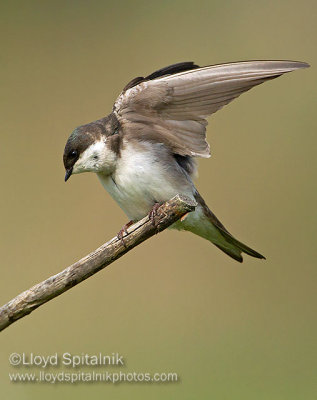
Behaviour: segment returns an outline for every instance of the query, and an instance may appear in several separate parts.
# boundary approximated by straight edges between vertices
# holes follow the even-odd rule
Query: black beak
[[[66,170],[65,178],[65,182],[69,179],[72,174],[73,169],[72,167]]]

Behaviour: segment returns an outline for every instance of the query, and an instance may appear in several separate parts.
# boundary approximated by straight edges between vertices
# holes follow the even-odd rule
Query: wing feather
[[[121,124],[121,133],[128,137],[146,141],[151,141],[163,143],[169,147],[173,153],[185,156],[191,156],[210,157],[210,150],[206,138],[207,117],[220,109],[243,93],[264,82],[296,69],[308,67],[306,63],[291,61],[247,61],[196,68],[142,82],[124,91],[118,98],[114,106],[114,111]]]

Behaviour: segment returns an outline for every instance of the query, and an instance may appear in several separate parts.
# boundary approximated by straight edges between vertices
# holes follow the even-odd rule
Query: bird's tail
[[[265,259],[265,257],[261,254],[234,238],[230,233],[225,233],[227,232],[220,231],[220,234],[225,237],[226,241],[227,242],[223,245],[222,243],[217,243],[211,240],[216,246],[227,254],[231,257],[240,262],[244,261],[243,260],[241,253],[245,253],[249,255],[250,256],[261,259]]]
[[[256,251],[234,238],[227,230],[208,207],[198,192],[195,197],[198,204],[197,210],[189,214],[184,221],[176,225],[175,228],[180,229],[188,230],[210,241],[229,256],[242,263],[243,259],[241,253],[245,253],[253,257],[261,259],[265,259],[265,257]]]

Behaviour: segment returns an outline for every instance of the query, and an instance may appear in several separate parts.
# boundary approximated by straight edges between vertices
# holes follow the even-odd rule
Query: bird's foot
[[[118,240],[120,240],[123,246],[126,247],[125,243],[123,238],[124,234],[128,235],[127,229],[135,222],[131,220],[129,222],[124,225],[118,233],[117,236]]]
[[[159,208],[162,204],[163,203],[158,203],[156,202],[153,206],[148,215],[149,220],[151,221],[154,226],[156,226],[155,218],[158,214],[158,210]]]

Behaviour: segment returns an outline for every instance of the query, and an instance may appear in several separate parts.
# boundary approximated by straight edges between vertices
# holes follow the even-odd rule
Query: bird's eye
[[[69,153],[69,157],[71,158],[75,158],[79,155],[78,154],[77,150],[73,150]]]

